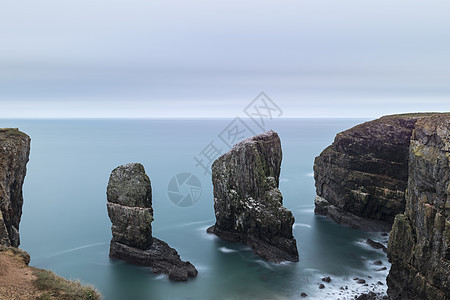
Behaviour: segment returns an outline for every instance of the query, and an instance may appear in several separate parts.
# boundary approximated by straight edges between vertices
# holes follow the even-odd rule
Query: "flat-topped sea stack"
[[[172,248],[166,243],[156,238],[152,237],[152,230],[151,223],[153,220],[152,197],[151,183],[149,178],[146,174],[143,166],[137,163],[133,163],[120,166],[113,170],[110,176],[107,191],[107,204],[108,214],[112,223],[112,238],[110,246],[110,257],[123,260],[132,263],[151,267],[154,273],[163,273],[168,275],[170,279],[178,281],[186,281],[190,277],[195,277],[198,273],[195,267],[189,262],[182,261],[176,250]]]
[[[282,205],[282,196],[278,188],[282,155],[281,142],[277,133],[270,131],[244,140],[238,143],[227,153],[218,158],[212,165],[212,176],[216,222],[214,226],[210,227],[207,231],[227,241],[236,242],[243,242],[252,248],[256,254],[272,262],[291,261],[295,262],[299,259],[296,243],[292,233],[294,218],[291,212]]]
[[[29,159],[30,147],[30,137],[17,129],[9,128],[0,129],[0,245],[7,246],[18,247],[20,243],[19,228],[22,213],[23,199],[22,188],[26,172],[26,165]]]
[[[432,114],[406,114],[388,116],[358,125],[337,135],[332,145],[328,147],[315,159],[314,168],[314,175],[317,195],[315,203],[315,212],[328,217],[338,223],[362,230],[369,231],[389,231],[396,215],[405,212],[405,195],[408,179],[408,170],[409,150],[411,135],[417,121]]]
[[[450,299],[450,114],[441,114],[419,120],[416,124],[413,134],[409,151],[409,178],[406,199],[406,212],[396,217],[389,239],[388,256],[392,266],[387,280],[390,299],[400,300],[446,300]]]

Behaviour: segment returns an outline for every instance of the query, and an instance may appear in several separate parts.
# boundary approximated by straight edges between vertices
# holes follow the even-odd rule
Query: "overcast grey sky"
[[[283,109],[285,117],[375,117],[385,114],[418,111],[450,111],[450,1],[324,0],[297,1],[253,0],[241,1],[171,0],[158,1],[132,0],[123,1],[111,0],[43,0],[37,1],[0,1],[0,118],[29,117],[234,117],[263,90]]]

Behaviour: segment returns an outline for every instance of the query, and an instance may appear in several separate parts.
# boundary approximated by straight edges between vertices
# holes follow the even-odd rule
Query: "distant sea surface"
[[[277,131],[282,141],[283,159],[281,171],[280,188],[284,198],[284,204],[295,216],[294,232],[300,255],[299,263],[271,264],[259,258],[246,245],[225,242],[205,232],[206,228],[215,223],[211,177],[195,162],[194,157],[208,161],[201,153],[212,143],[223,153],[229,150],[228,146],[232,119],[204,120],[1,120],[0,127],[18,127],[32,138],[30,159],[24,187],[24,205],[20,231],[22,248],[32,255],[31,265],[51,270],[62,276],[94,285],[107,299],[299,299],[302,292],[309,294],[308,299],[349,299],[358,293],[374,289],[378,292],[386,288],[376,282],[384,283],[389,268],[385,254],[366,245],[363,241],[368,238],[387,239],[377,234],[365,233],[338,225],[313,213],[315,192],[312,169],[315,156],[331,143],[337,133],[365,121],[354,119],[279,119],[267,121],[264,129]],[[154,236],[165,241],[179,252],[182,259],[191,261],[199,271],[198,277],[187,282],[172,282],[162,275],[155,275],[149,269],[110,259],[108,255],[111,232],[106,207],[106,188],[110,172],[119,165],[137,161],[143,164],[152,182],[154,215],[155,220],[152,224]],[[193,205],[185,207],[176,206],[168,197],[168,185],[171,179],[179,173],[191,173],[201,182],[201,195]],[[332,280],[324,289],[317,289],[323,276],[331,276]],[[263,132],[249,119],[242,119],[254,133]],[[354,283],[354,277],[365,278],[369,286]],[[372,264],[379,259],[388,270],[376,271],[380,267]],[[240,135],[252,135],[248,131]]]

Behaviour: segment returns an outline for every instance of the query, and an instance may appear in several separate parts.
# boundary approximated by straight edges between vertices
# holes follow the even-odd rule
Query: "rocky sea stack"
[[[315,205],[315,212],[328,217],[338,223],[362,230],[371,231],[386,231],[390,229],[396,215],[405,212],[405,195],[408,179],[408,165],[410,140],[417,121],[431,114],[407,114],[388,116],[358,125],[337,135],[332,145],[327,148],[315,159],[314,168],[314,175],[317,194]]]
[[[294,218],[291,212],[282,206],[282,196],[278,188],[282,155],[281,142],[277,133],[270,131],[244,140],[238,143],[227,153],[218,158],[212,165],[212,176],[216,222],[214,226],[210,227],[207,231],[225,240],[235,242],[243,242],[252,248],[256,254],[272,262],[293,261],[298,261],[298,252],[295,240],[292,233]]]
[[[18,247],[20,243],[19,230],[19,224],[21,219],[23,202],[22,187],[26,173],[26,165],[29,159],[30,147],[30,137],[17,129],[8,128],[6,129],[0,129],[0,245]]]
[[[154,273],[163,273],[169,275],[170,280],[185,281],[190,277],[195,277],[198,273],[195,267],[189,262],[182,261],[176,250],[172,248],[166,243],[156,238],[152,237],[152,230],[151,223],[153,219],[152,198],[151,183],[149,178],[146,174],[143,166],[137,163],[133,163],[120,166],[113,170],[110,176],[107,191],[107,204],[108,214],[112,223],[112,238],[110,246],[110,257],[127,261],[136,264],[151,267]]]
[[[388,279],[388,293],[391,299],[417,300],[422,299],[445,300],[450,299],[450,114],[442,114],[419,120],[416,124],[412,137],[409,152],[409,177],[406,198],[406,212],[396,217],[390,236],[388,248],[388,257],[392,264]]]

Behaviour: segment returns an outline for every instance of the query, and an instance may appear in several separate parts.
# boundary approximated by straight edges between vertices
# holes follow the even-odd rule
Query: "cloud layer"
[[[17,0],[3,3],[0,12],[0,117],[235,117],[261,91],[265,91],[282,107],[287,117],[374,117],[382,114],[409,111],[449,110],[450,83],[450,22],[447,15],[450,5],[448,1],[424,1],[413,0],[406,2],[378,0],[253,1],[230,1],[222,2],[201,0],[185,1],[178,0],[158,1],[131,0],[65,1],[50,0],[34,1]]]

